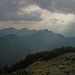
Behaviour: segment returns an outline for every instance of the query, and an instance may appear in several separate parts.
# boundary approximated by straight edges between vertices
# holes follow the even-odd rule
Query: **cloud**
[[[75,0],[54,0],[52,3],[52,8],[53,8],[57,11],[67,13],[75,13]]]
[[[31,1],[31,3],[33,3],[39,6],[44,9],[46,9],[52,12],[57,12],[70,13],[75,13],[75,0],[32,0],[28,0],[28,3]]]
[[[40,9],[43,10],[47,10],[49,12],[56,13],[57,12],[64,13],[68,14],[66,13],[71,13],[75,14],[75,0],[0,0],[0,21],[8,21],[12,20],[10,21],[14,20],[18,20],[33,21],[40,21],[44,18],[41,17],[43,11],[40,11]]]
[[[42,16],[41,18],[40,14],[41,16],[41,12],[34,11],[30,13],[24,13],[20,12],[14,13],[10,13],[6,14],[1,17],[0,16],[0,21],[12,21],[10,20],[14,21],[16,20],[17,21],[23,20],[26,21],[38,21],[42,20]]]
[[[42,20],[41,13],[41,11],[34,10],[32,11],[28,11],[24,12],[20,10],[23,8],[23,3],[26,1],[24,0],[20,1],[22,0],[0,0],[0,21],[12,21],[16,20],[20,21],[18,20],[32,21],[38,21]],[[23,9],[26,10],[28,9],[27,6]],[[28,10],[30,10],[33,8],[31,7],[32,8]],[[25,5],[26,4],[24,4],[24,5]],[[36,7],[35,8],[36,10]]]

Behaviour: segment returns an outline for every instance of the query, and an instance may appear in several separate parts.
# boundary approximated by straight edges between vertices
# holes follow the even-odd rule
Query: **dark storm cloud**
[[[40,17],[40,13],[38,13],[38,14],[34,12],[30,14],[24,14],[20,16],[16,14],[15,16],[13,15],[7,16],[9,15],[2,16],[0,19],[0,21],[12,21],[10,20],[16,21],[14,20],[18,21],[22,20],[27,21],[39,21],[43,19]]]
[[[52,1],[52,8],[53,8],[58,11],[60,12],[67,13],[74,13],[75,15],[75,0],[56,0]]]
[[[47,9],[49,8],[47,7],[52,8],[50,7],[51,5],[52,0],[32,0],[35,4],[39,5],[41,8]]]
[[[52,12],[57,12],[55,11],[66,13],[75,13],[75,0],[32,0],[28,0],[28,3],[31,1],[31,3],[37,4],[39,6],[44,9],[46,9]]]
[[[36,21],[34,20],[38,21],[41,20],[41,16],[40,18],[41,14],[40,15],[38,11],[37,12],[38,14],[37,14],[34,12],[30,14],[26,14],[28,13],[22,15],[22,16],[17,15],[17,12],[20,12],[20,8],[22,8],[26,7],[30,5],[34,5],[34,4],[39,6],[40,8],[45,9],[51,12],[57,12],[55,11],[66,13],[71,13],[75,14],[75,0],[0,0],[0,20],[26,20],[30,21],[28,20],[32,21]]]
[[[34,0],[36,1],[36,5],[37,3],[41,8],[46,9],[53,12],[57,12],[55,11],[66,13],[75,13],[75,0]]]
[[[4,11],[9,12],[11,12],[18,11],[17,5],[18,1],[19,0],[0,0],[0,12],[6,12]]]
[[[42,20],[41,16],[41,12],[37,11],[34,11],[29,14],[27,13],[23,13],[19,15],[18,14],[20,11],[21,13],[20,8],[21,8],[25,6],[25,7],[30,4],[28,1],[27,3],[26,0],[0,0],[0,21],[6,21],[15,20],[19,20],[32,21],[38,21]],[[26,6],[26,4],[27,4],[27,5]],[[29,4],[28,4],[28,3],[29,3]]]
[[[6,19],[4,20],[9,19],[9,17],[8,13],[14,12],[12,13],[14,13],[18,11],[17,5],[17,1],[19,0],[15,0],[15,2],[14,4],[14,0],[0,0],[0,20],[2,20]]]

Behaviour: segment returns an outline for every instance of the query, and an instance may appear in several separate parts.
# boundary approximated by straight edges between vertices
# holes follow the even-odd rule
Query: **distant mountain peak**
[[[48,31],[48,29],[45,29],[45,31]]]
[[[47,30],[49,29],[45,29],[44,31],[53,33],[54,32]]]
[[[10,27],[7,29],[14,29],[16,28]]]
[[[30,30],[26,28],[22,28],[21,30],[25,30],[29,31]]]
[[[8,28],[4,28],[7,30],[18,30],[16,28],[10,27]]]

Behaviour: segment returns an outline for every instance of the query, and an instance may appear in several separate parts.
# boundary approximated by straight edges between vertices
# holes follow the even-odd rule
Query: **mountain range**
[[[8,63],[9,64],[11,64],[15,62],[21,60],[19,59],[24,59],[27,54],[30,53],[40,52],[41,51],[52,50],[52,49],[64,46],[75,46],[75,37],[66,37],[61,34],[58,34],[48,30],[47,29],[43,30],[31,30],[24,28],[20,30],[18,30],[14,28],[10,27],[12,28],[8,28],[0,30],[0,61],[1,59],[0,63],[0,67],[1,67]]]

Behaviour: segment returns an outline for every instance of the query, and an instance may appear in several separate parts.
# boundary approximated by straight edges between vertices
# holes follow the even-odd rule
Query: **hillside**
[[[12,34],[10,35],[8,35],[0,39],[0,67],[4,66],[6,64],[13,64],[13,63],[18,61],[24,58],[25,58],[26,54],[28,54],[29,51],[27,52],[28,49],[24,48],[26,47],[24,46],[23,45],[16,35]]]
[[[26,57],[25,56],[29,53],[34,53],[42,51],[47,51],[47,50],[51,51],[50,50],[64,46],[66,46],[64,47],[70,46],[74,47],[75,45],[75,37],[66,37],[61,34],[58,34],[48,30],[47,29],[43,30],[29,30],[25,28],[18,30],[14,28],[10,27],[12,28],[8,28],[0,30],[0,61],[1,59],[0,64],[0,68],[6,64],[8,64],[6,63],[12,64],[17,61],[22,59]]]
[[[52,49],[62,47],[60,46],[65,46],[65,42],[64,42],[66,39],[63,35],[54,33],[52,31],[48,31],[47,29],[43,30],[40,30],[33,34],[22,38],[22,41],[25,46],[26,44],[26,46],[28,49],[33,51],[33,52],[43,51]],[[35,51],[35,50],[36,50],[37,51]]]
[[[63,54],[51,60],[43,61],[38,61],[35,63],[31,65],[25,69],[27,71],[35,74],[36,75],[75,75],[75,53],[66,53],[64,54]],[[23,71],[23,70],[22,69],[22,71]],[[16,73],[17,73],[17,72],[16,71]],[[32,75],[33,75],[33,74],[32,73]]]
[[[2,70],[3,74],[1,75],[3,75],[7,74],[8,75],[75,75],[75,48],[69,47],[63,47],[61,48],[55,49],[52,51],[41,52],[34,54],[33,54],[32,58],[30,54],[28,56],[27,54],[26,60],[28,61],[23,60],[18,63],[16,63],[16,64],[11,66],[10,68],[6,68],[7,67],[3,68],[4,69],[5,73],[6,74],[4,74],[3,70]],[[30,63],[27,67],[23,67],[23,69],[22,66],[23,66],[27,65],[22,63],[26,63],[27,62],[28,63],[32,61],[34,62]],[[12,69],[12,71],[10,74],[9,70]],[[21,68],[20,70],[19,68],[20,66]],[[6,72],[5,70],[5,68],[7,70]],[[1,69],[0,72],[1,74]],[[34,57],[34,60],[33,59]],[[8,73],[7,72],[8,70]]]

